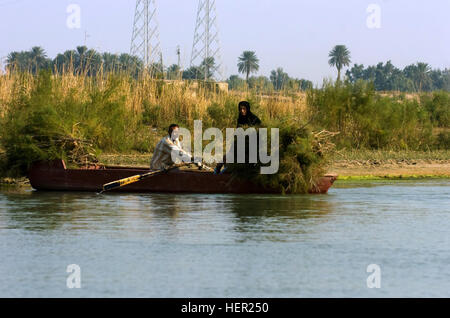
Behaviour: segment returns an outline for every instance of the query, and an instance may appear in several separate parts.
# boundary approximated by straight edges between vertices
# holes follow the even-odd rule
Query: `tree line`
[[[50,69],[58,73],[70,72],[90,76],[94,76],[101,72],[126,72],[136,77],[145,69],[143,61],[137,57],[125,53],[121,54],[101,53],[83,46],[79,46],[74,50],[69,50],[59,54],[53,59],[49,58],[43,48],[37,46],[28,51],[12,52],[7,57],[7,70],[11,72],[15,71],[28,72],[36,74],[42,69]],[[385,63],[381,62],[374,66],[366,67],[362,64],[355,64],[345,72],[344,81],[355,83],[360,80],[372,82],[376,91],[392,91],[415,92],[443,90],[450,90],[450,69],[432,69],[429,64],[421,62],[409,65],[402,69],[395,67],[390,60]],[[310,80],[292,78],[280,67],[272,71],[269,77],[263,76],[251,76],[259,71],[260,63],[255,51],[244,51],[238,59],[237,67],[239,73],[244,75],[244,79],[237,75],[232,75],[227,79],[230,89],[235,90],[247,88],[263,91],[280,90],[306,90],[312,88],[313,84]],[[147,69],[153,77],[174,80],[178,79],[191,80],[212,80],[217,70],[216,62],[212,56],[203,60],[200,65],[190,67],[185,70],[181,69],[180,65],[175,64],[165,67],[162,61],[151,64]],[[349,49],[344,45],[336,45],[329,53],[329,65],[336,68],[338,73],[337,82],[341,82],[343,67],[350,67],[351,57]]]
[[[6,67],[9,72],[27,72],[37,75],[41,69],[51,69],[52,71],[60,74],[70,72],[77,74],[89,76],[95,76],[101,72],[126,72],[136,77],[145,69],[143,61],[139,58],[126,53],[118,54],[106,53],[101,53],[83,46],[79,46],[74,50],[68,50],[63,53],[58,54],[54,59],[49,58],[43,47],[35,46],[30,51],[12,52],[7,56]],[[163,78],[172,80],[181,79],[201,79],[212,80],[215,69],[215,59],[211,57],[206,59],[198,66],[194,66],[189,68],[183,72],[180,66],[175,64],[166,67],[160,62],[156,62],[148,67],[149,73],[155,78]]]
[[[372,82],[376,91],[392,91],[417,92],[443,90],[450,91],[450,69],[432,69],[428,63],[419,62],[407,66],[402,70],[394,66],[391,61],[384,63],[380,62],[375,66],[369,66],[366,68],[361,64],[356,64],[345,73],[345,81],[352,83],[363,81]],[[291,78],[282,68],[278,68],[272,71],[269,78],[263,76],[255,77],[248,77],[252,73],[256,73],[259,69],[259,60],[254,52],[250,51],[246,51],[239,57],[238,64],[238,71],[247,76],[245,81],[237,75],[232,75],[227,81],[231,89],[242,89],[247,84],[249,88],[257,88],[265,91],[272,90],[306,90],[312,88],[313,84],[311,81]],[[344,67],[349,66],[351,62],[351,54],[348,48],[344,45],[336,45],[329,53],[329,65],[336,68],[338,73],[336,82],[341,82],[341,75]]]
[[[52,71],[59,73],[72,72],[75,74],[81,74],[89,76],[96,76],[100,71],[107,72],[114,72],[125,71],[136,75],[143,67],[142,61],[138,58],[125,53],[121,54],[100,53],[92,49],[89,49],[85,46],[79,46],[74,50],[68,50],[63,53],[58,54],[54,59],[49,58],[43,48],[36,46],[29,51],[13,52],[9,54],[6,61],[7,63],[6,67],[9,72],[19,71],[20,72],[28,72],[34,74],[38,74],[41,69],[52,69]]]
[[[244,51],[238,59],[238,72],[245,75],[245,80],[239,77],[239,75],[231,75],[227,80],[230,89],[235,90],[243,89],[247,87],[251,89],[255,89],[259,91],[265,91],[265,92],[274,90],[278,91],[283,90],[305,90],[313,87],[313,82],[303,79],[292,78],[280,67],[272,71],[269,77],[263,76],[254,76],[250,77],[250,74],[258,72],[260,67],[258,58],[255,51]]]
[[[392,91],[415,92],[442,90],[450,90],[450,69],[438,70],[440,69],[433,69],[426,63],[419,62],[415,64],[408,65],[404,69],[400,69],[394,66],[390,60],[385,63],[380,62],[375,66],[364,67],[362,64],[355,64],[351,69],[346,72],[349,81],[353,83],[359,80],[369,81],[373,82],[376,90],[381,91]]]
[[[279,91],[284,90],[295,91],[302,90],[302,91],[310,89],[313,87],[313,83],[309,80],[293,78],[286,73],[283,68],[280,67],[275,70],[271,71],[270,77],[262,76],[253,76],[248,78],[248,80],[245,80],[237,75],[232,75],[226,80],[229,85],[229,89],[234,90],[239,90],[244,89],[247,87],[250,89],[254,89],[261,92]]]
[[[392,91],[415,92],[442,90],[450,90],[450,69],[432,69],[428,63],[419,62],[407,66],[402,70],[394,66],[391,61],[385,63],[381,62],[374,66],[368,66],[367,68],[362,64],[356,64],[350,69],[346,71],[346,80],[352,83],[362,80],[374,83],[373,84],[376,91]],[[337,45],[329,52],[329,65],[335,67],[338,72],[337,82],[340,81],[342,68],[350,65],[351,61],[350,50],[344,45]]]

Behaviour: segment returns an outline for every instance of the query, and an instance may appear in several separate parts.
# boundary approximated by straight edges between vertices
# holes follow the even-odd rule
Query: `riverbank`
[[[442,161],[415,160],[413,161],[396,161],[380,162],[375,160],[373,161],[364,162],[358,161],[337,161],[329,169],[330,173],[339,175],[339,180],[371,180],[388,179],[392,180],[419,179],[450,178],[450,160]]]
[[[450,150],[424,152],[408,151],[379,151],[360,150],[356,151],[338,151],[333,162],[327,172],[339,175],[339,180],[376,179],[403,179],[408,178],[412,179],[423,178],[450,178]],[[113,165],[148,166],[151,158],[151,154],[103,154],[100,159],[103,164]]]
[[[367,180],[390,179],[394,180],[413,179],[450,178],[450,151],[446,150],[440,151],[423,152],[409,151],[341,151],[336,153],[336,158],[330,167],[328,172],[338,174],[340,180]]]
[[[28,179],[26,178],[0,178],[0,189],[2,190],[10,188],[30,188],[31,186]]]

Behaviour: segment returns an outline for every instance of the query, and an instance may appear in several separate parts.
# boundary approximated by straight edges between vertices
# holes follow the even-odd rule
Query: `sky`
[[[217,14],[225,77],[237,73],[237,59],[244,50],[255,51],[260,61],[260,69],[257,75],[269,75],[271,70],[281,67],[292,77],[308,79],[319,85],[325,77],[336,77],[337,71],[328,65],[328,55],[333,46],[341,43],[350,49],[352,63],[371,65],[391,60],[394,65],[400,68],[419,61],[428,63],[434,68],[450,68],[450,0],[444,0],[313,0],[216,0]],[[85,33],[89,34],[86,45],[102,52],[129,53],[136,0],[0,0],[0,59],[4,59],[11,51],[29,50],[32,46],[42,46],[52,59],[59,53],[85,43]],[[165,65],[177,63],[176,46],[180,46],[183,67],[189,67],[198,4],[198,0],[156,0],[160,39]],[[77,4],[81,10],[80,28],[67,28],[68,15],[67,9],[70,4]]]

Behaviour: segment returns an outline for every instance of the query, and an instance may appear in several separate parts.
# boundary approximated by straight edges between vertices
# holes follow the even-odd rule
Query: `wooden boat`
[[[156,193],[193,193],[216,194],[259,194],[280,193],[276,190],[265,188],[250,181],[238,179],[226,174],[220,175],[215,175],[211,172],[186,170],[172,170],[113,191],[117,192]],[[74,191],[101,192],[103,184],[132,176],[149,172],[149,169],[129,167],[115,167],[93,166],[77,169],[67,169],[64,160],[55,160],[57,161],[35,163],[29,171],[28,177],[32,186],[35,190],[52,191]],[[327,193],[329,189],[338,177],[334,175],[328,175],[321,178],[316,187],[309,192],[323,194]]]

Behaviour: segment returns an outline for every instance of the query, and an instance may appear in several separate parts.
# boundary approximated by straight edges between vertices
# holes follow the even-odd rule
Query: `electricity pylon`
[[[197,66],[203,63],[207,65],[212,57],[214,60],[214,65],[211,70],[204,66],[204,78],[206,81],[211,73],[214,79],[222,79],[223,75],[222,70],[222,63],[220,51],[219,31],[217,21],[215,0],[199,0],[199,4],[196,23],[190,66]]]
[[[162,60],[159,36],[159,29],[156,17],[156,7],[155,0],[137,0],[136,5],[130,54],[141,58],[146,68],[159,61]]]

